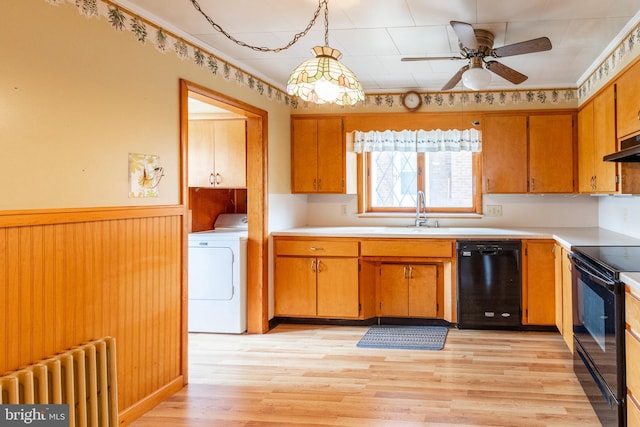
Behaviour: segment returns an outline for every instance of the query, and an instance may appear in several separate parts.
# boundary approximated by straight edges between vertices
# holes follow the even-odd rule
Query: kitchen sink
[[[451,228],[431,227],[421,227],[409,226],[407,227],[384,227],[384,233],[387,234],[447,234],[451,233]]]

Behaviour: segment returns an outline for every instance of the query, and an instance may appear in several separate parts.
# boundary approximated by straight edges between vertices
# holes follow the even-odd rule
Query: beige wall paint
[[[1,5],[3,20],[0,33],[0,100],[0,210],[169,204],[179,203],[179,78],[186,79],[268,111],[270,192],[289,192],[289,107],[283,103],[270,100],[254,91],[197,66],[192,61],[179,59],[173,52],[161,53],[150,43],[143,44],[135,40],[132,32],[116,32],[104,18],[85,18],[69,2],[54,7],[43,0],[4,0]],[[134,200],[128,197],[128,153],[158,154],[166,173],[160,185],[160,197]]]

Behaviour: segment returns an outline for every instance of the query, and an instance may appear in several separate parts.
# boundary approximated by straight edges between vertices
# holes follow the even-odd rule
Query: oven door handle
[[[616,282],[610,278],[604,277],[596,270],[592,268],[587,264],[577,257],[571,255],[571,258],[576,269],[577,269],[590,277],[590,279],[604,287],[611,289],[615,286]]]

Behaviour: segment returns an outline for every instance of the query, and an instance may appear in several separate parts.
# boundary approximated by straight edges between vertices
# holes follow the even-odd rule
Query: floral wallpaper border
[[[629,58],[637,56],[637,47],[640,42],[640,24],[637,24],[623,39],[613,51],[606,58],[600,65],[585,81],[578,89],[578,96],[581,101],[589,97],[595,89],[610,78],[615,75],[615,70],[626,56],[633,53],[636,55]]]
[[[290,96],[280,89],[273,86],[201,48],[176,36],[157,25],[141,17],[135,15],[108,0],[45,0],[48,4],[57,5],[69,2],[75,6],[80,14],[88,18],[94,17],[107,19],[115,31],[129,31],[142,44],[151,43],[162,53],[174,52],[181,60],[192,60],[196,66],[208,68],[213,76],[223,78],[228,82],[234,81],[240,86],[247,87],[270,100],[285,104],[295,109],[309,109],[317,106],[304,102],[299,102],[297,98]],[[446,108],[469,104],[480,106],[519,104],[531,104],[531,108],[538,104],[555,104],[572,103],[587,98],[598,84],[608,78],[624,56],[635,49],[640,39],[640,24],[623,41],[579,88],[517,90],[513,91],[456,92],[421,92],[424,104],[433,108]],[[370,94],[365,96],[364,108],[386,109],[401,106],[401,94]]]

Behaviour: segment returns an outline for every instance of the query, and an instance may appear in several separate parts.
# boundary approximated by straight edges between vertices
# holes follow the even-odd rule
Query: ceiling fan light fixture
[[[491,73],[482,66],[482,61],[480,57],[472,57],[469,69],[464,72],[462,76],[462,81],[465,86],[470,89],[476,91],[482,90],[488,87],[491,81]]]
[[[318,104],[329,103],[334,103],[338,105],[353,105],[360,101],[364,100],[364,92],[360,82],[351,70],[339,62],[341,55],[339,51],[328,46],[317,46],[312,49],[316,57],[305,61],[296,67],[290,76],[287,83],[287,94],[296,96],[305,101]]]

